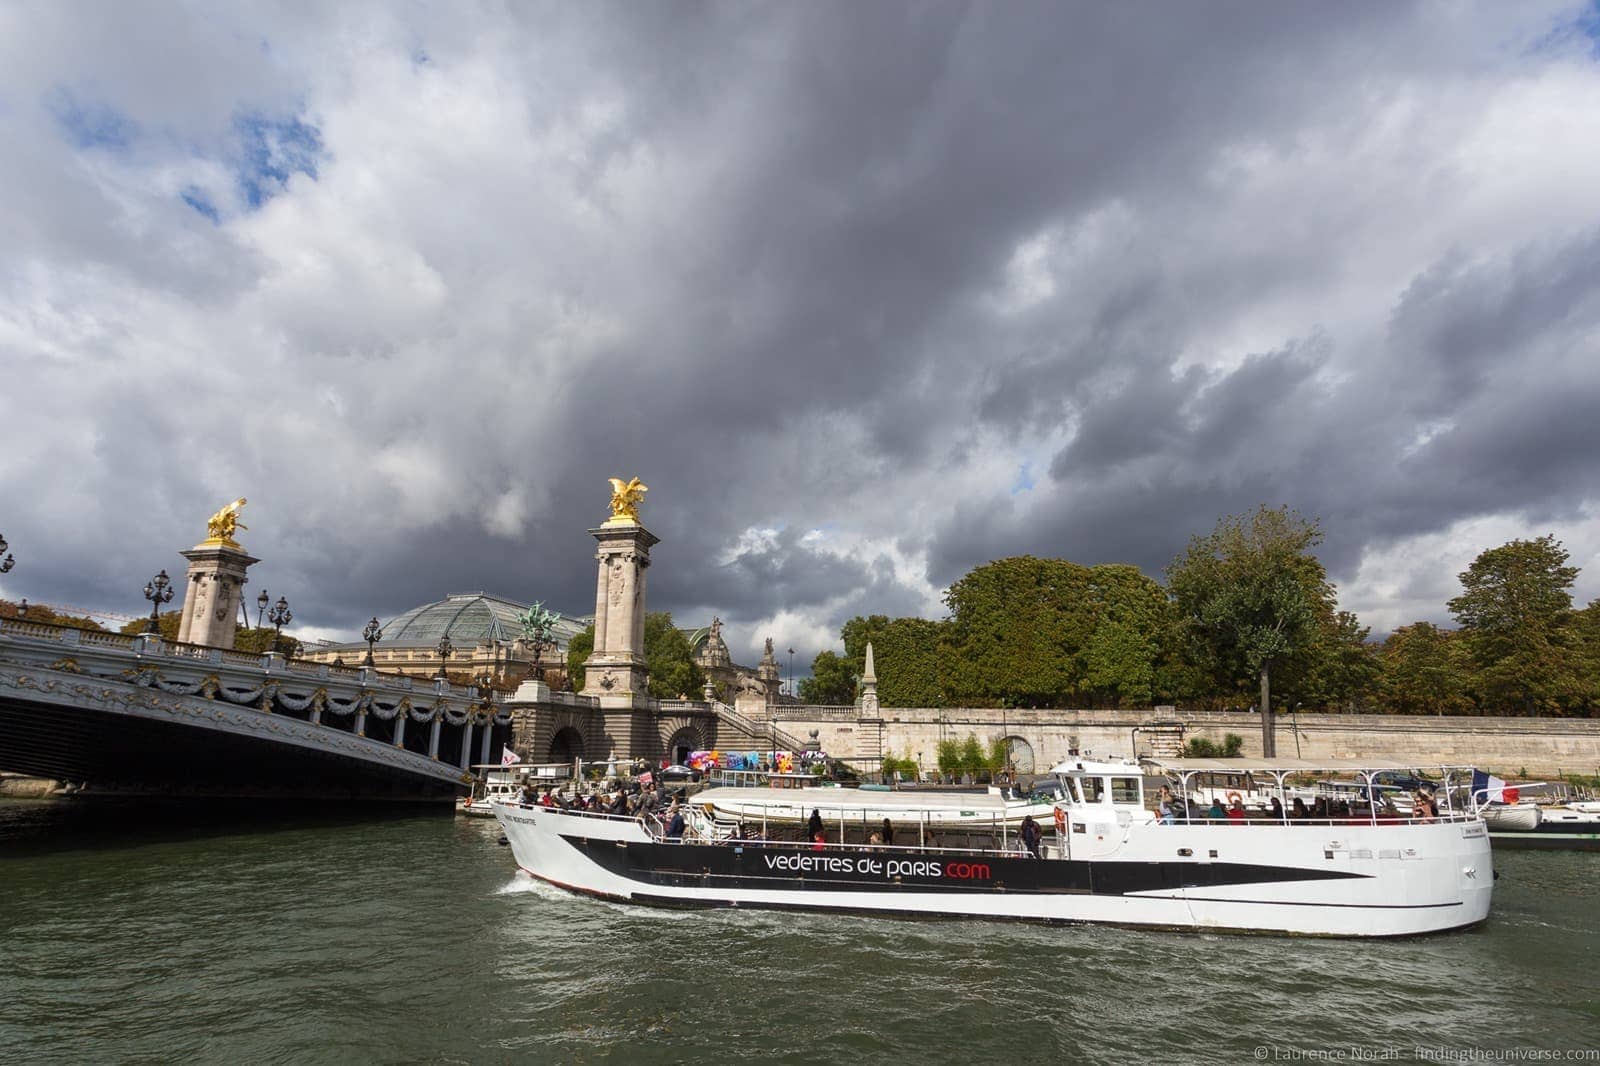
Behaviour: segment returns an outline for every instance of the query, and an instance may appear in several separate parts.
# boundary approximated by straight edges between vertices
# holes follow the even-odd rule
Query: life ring
[[[1058,832],[1065,832],[1066,824],[1066,817],[1064,812],[1059,806],[1054,809],[1054,819],[1056,828]]]
[[[1230,791],[1226,793],[1226,798],[1230,807],[1235,803],[1241,803],[1242,799],[1241,794],[1237,791]]]

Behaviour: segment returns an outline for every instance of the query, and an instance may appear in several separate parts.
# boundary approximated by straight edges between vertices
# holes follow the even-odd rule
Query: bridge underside
[[[171,722],[155,721],[86,709],[0,698],[0,769],[86,785],[86,793],[385,801],[440,801],[455,797],[456,786],[353,758],[259,737],[237,735]]]

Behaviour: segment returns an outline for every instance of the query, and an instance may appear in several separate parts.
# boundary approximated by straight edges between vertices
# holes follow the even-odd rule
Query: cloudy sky
[[[689,623],[724,617],[736,658],[753,663],[767,634],[804,664],[856,613],[939,615],[941,590],[975,564],[1023,552],[1160,569],[1222,514],[1286,503],[1320,519],[1343,603],[1376,628],[1438,618],[1472,556],[1511,537],[1555,532],[1583,568],[1581,600],[1600,592],[1600,8],[1590,3],[710,4],[112,4],[51,1],[0,5],[0,528],[18,559],[0,594],[138,615],[143,582],[203,536],[206,515],[245,494],[253,589],[287,595],[309,636],[338,636],[451,591],[485,589],[583,614],[593,609],[592,527],[607,515],[607,476],[642,476],[655,548],[650,602]]]

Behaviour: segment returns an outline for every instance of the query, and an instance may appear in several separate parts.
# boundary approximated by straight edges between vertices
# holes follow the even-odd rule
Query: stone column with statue
[[[649,550],[659,541],[639,521],[638,508],[647,487],[636,477],[627,482],[612,477],[611,516],[599,527],[588,531],[597,541],[598,569],[594,649],[585,663],[585,694],[600,697],[603,706],[629,706],[646,697],[648,676],[643,644],[645,608],[645,575],[650,563]]]
[[[236,619],[239,615],[247,568],[259,560],[248,555],[234,538],[235,531],[248,528],[238,521],[239,510],[248,502],[242,497],[220,509],[208,521],[208,537],[192,549],[181,553],[189,563],[177,641],[228,649],[234,648]]]

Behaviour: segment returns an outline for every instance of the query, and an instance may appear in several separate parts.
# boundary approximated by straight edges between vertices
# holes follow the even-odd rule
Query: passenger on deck
[[[1280,822],[1284,821],[1284,809],[1279,797],[1273,796],[1270,801],[1271,808],[1270,813],[1270,817],[1275,821]]]
[[[1226,816],[1230,823],[1243,823],[1246,819],[1245,811],[1243,807],[1241,798],[1235,797],[1227,811]]]
[[[670,816],[666,834],[668,840],[675,841],[681,840],[685,827],[685,820],[681,809],[675,803],[669,812]]]
[[[1038,824],[1031,815],[1026,815],[1022,823],[1020,833],[1024,845],[1033,858],[1040,858],[1040,846],[1042,834]]]
[[[885,846],[893,846],[894,836],[894,831],[889,817],[883,819],[881,834],[882,842]]]
[[[812,834],[812,850],[823,850],[826,845],[826,838],[820,827],[816,832]]]
[[[1206,817],[1212,820],[1224,820],[1227,816],[1220,799],[1214,798]]]
[[[883,842],[881,834],[877,832],[873,832],[868,839],[868,846],[874,848],[881,846]]]
[[[524,784],[521,795],[521,802],[523,806],[528,807],[535,806],[538,802],[538,798],[537,791],[531,782]]]
[[[814,840],[823,832],[823,822],[820,813],[820,809],[814,809],[808,821],[807,826],[808,836]]]
[[[1176,823],[1177,811],[1177,806],[1175,798],[1170,788],[1163,786],[1159,792],[1157,812],[1159,822],[1164,825],[1172,825]]]
[[[1292,801],[1291,808],[1291,820],[1297,822],[1301,822],[1309,820],[1310,814],[1303,800],[1299,797],[1295,797]]]

